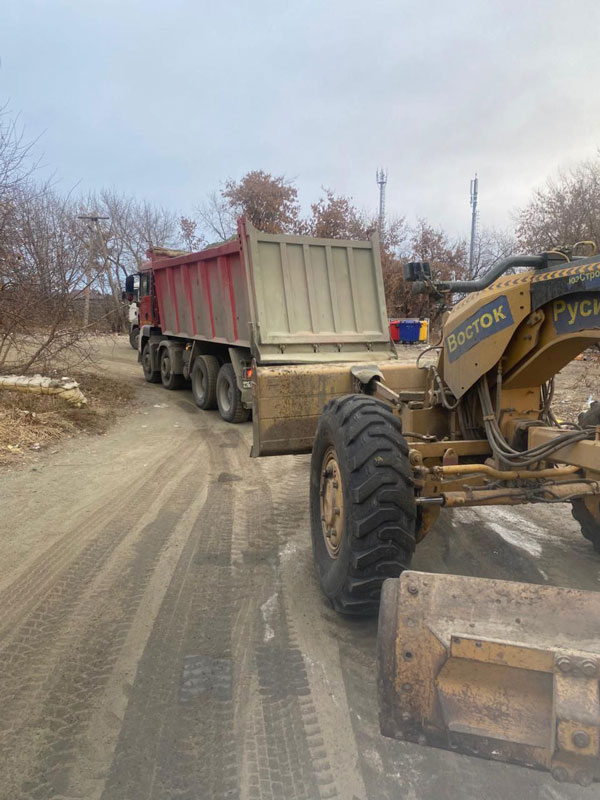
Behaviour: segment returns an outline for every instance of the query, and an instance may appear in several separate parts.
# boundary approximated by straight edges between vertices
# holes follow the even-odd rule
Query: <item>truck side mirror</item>
[[[431,270],[430,263],[425,261],[426,262],[415,261],[417,262],[409,262],[404,264],[404,280],[410,282],[423,281],[427,281],[431,280]]]
[[[135,275],[127,275],[125,281],[125,293],[133,295],[134,291],[134,281]]]

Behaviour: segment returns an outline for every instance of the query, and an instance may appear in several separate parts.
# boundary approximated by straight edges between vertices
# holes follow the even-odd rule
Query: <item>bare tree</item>
[[[220,241],[225,241],[235,234],[236,230],[236,217],[230,203],[217,191],[213,191],[207,197],[205,201],[197,210],[197,214],[201,229],[205,232],[206,236],[209,240],[214,240],[215,236]]]
[[[490,269],[499,261],[515,253],[517,249],[517,244],[515,238],[510,232],[497,229],[482,229],[476,239],[473,268],[467,271],[467,279],[472,280],[477,278]]]
[[[86,196],[81,202],[80,214],[92,213],[109,218],[99,223],[90,234],[89,229],[81,227],[81,236],[89,242],[89,236],[94,235],[92,247],[97,259],[97,268],[95,272],[94,286],[103,293],[107,293],[113,298],[113,307],[121,322],[121,328],[127,327],[125,308],[121,300],[121,289],[128,274],[139,271],[147,256],[147,250],[154,246],[173,246],[181,240],[181,234],[177,219],[170,211],[106,189]]]
[[[70,199],[61,197],[48,186],[25,184],[13,193],[13,210],[5,243],[2,287],[0,291],[1,316],[0,339],[0,368],[25,371],[33,367],[44,367],[56,360],[66,349],[83,357],[87,356],[87,333],[74,313],[74,304],[86,284],[86,248],[78,230],[74,205]]]
[[[570,246],[579,241],[592,240],[600,246],[600,153],[596,158],[582,162],[570,170],[559,172],[556,178],[549,179],[543,187],[535,191],[531,200],[518,214],[515,235],[520,249],[527,252],[537,252],[555,247]]]
[[[13,223],[12,218],[16,208],[18,190],[27,182],[37,165],[32,153],[35,142],[27,140],[23,128],[18,123],[18,118],[11,115],[6,104],[0,107],[0,286],[3,279],[3,263],[8,256],[7,238]]]

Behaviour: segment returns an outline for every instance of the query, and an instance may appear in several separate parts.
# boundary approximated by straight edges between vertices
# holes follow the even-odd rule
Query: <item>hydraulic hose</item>
[[[478,389],[484,420],[486,434],[493,452],[501,461],[510,465],[525,467],[543,460],[553,452],[565,446],[590,437],[594,433],[594,428],[564,432],[551,441],[525,451],[520,451],[513,448],[508,444],[501,431],[493,409],[487,380],[483,377],[479,382]]]
[[[428,282],[418,281],[413,284],[412,294],[428,293],[432,291],[445,292],[454,292],[467,293],[480,291],[488,287],[501,275],[509,269],[517,267],[542,268],[547,262],[546,256],[515,256],[506,258],[500,261],[480,278],[476,280],[466,281],[457,281],[441,282],[433,284]]]

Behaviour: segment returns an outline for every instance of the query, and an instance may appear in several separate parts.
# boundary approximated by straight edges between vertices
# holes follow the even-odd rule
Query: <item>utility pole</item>
[[[79,215],[77,219],[87,220],[89,224],[89,243],[88,262],[86,272],[86,283],[84,287],[84,303],[83,326],[87,327],[89,323],[90,300],[94,258],[95,250],[95,246],[94,237],[98,227],[100,220],[108,220],[109,216],[101,216],[97,214]]]
[[[470,203],[472,210],[471,232],[469,266],[469,277],[472,278],[473,276],[475,253],[475,245],[477,233],[477,215],[478,193],[478,177],[476,173],[470,184]]]
[[[376,181],[379,186],[380,195],[379,200],[379,215],[378,226],[380,235],[383,236],[385,225],[385,196],[387,180],[387,170],[381,168],[376,171]]]

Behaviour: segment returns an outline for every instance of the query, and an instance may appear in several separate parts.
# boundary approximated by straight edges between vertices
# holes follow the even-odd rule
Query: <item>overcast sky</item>
[[[21,117],[30,136],[41,134],[40,150],[65,189],[79,183],[83,190],[111,186],[186,213],[227,177],[239,178],[250,169],[263,169],[296,179],[304,208],[316,198],[322,185],[351,196],[359,207],[376,210],[375,170],[380,164],[389,170],[387,212],[428,219],[456,236],[469,234],[469,181],[476,170],[480,176],[480,224],[507,227],[513,210],[555,169],[594,155],[600,142],[600,3],[589,0],[409,2],[398,0],[359,2],[355,0],[255,0],[248,2],[189,0],[2,0],[0,7],[0,94]]]

